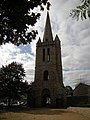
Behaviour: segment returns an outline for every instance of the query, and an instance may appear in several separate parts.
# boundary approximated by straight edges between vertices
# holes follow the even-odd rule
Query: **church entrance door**
[[[50,107],[51,102],[50,91],[48,89],[44,89],[42,92],[42,106],[45,107]]]

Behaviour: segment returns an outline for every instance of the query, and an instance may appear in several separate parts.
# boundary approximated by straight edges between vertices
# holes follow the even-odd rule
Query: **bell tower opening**
[[[43,49],[43,63],[45,60],[45,49]]]
[[[48,63],[50,60],[50,48],[47,49],[47,53]]]

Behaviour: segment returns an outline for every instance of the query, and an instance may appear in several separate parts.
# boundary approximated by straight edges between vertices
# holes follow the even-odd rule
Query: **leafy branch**
[[[78,21],[81,17],[81,20],[86,19],[87,19],[88,16],[90,19],[90,0],[81,0],[81,5],[77,6],[76,9],[73,9],[70,14],[72,17],[72,18],[76,18]]]

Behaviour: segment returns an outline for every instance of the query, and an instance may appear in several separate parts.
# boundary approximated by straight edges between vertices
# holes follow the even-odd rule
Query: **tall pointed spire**
[[[53,41],[52,31],[50,21],[49,12],[47,12],[47,15],[45,28],[43,40],[43,42],[52,41]]]

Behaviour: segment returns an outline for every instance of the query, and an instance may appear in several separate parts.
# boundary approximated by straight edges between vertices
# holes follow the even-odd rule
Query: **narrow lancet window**
[[[45,49],[43,49],[43,61],[45,61]]]
[[[47,51],[47,57],[49,63],[50,60],[50,48],[48,48]]]

